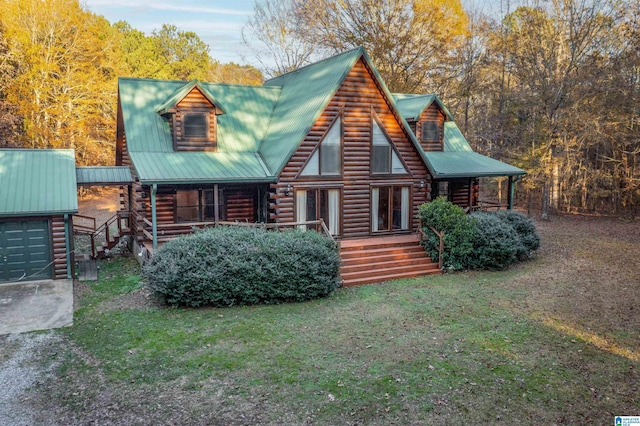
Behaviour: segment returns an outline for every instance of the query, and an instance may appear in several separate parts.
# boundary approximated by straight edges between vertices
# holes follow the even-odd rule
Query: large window
[[[372,232],[387,232],[395,230],[409,230],[410,201],[410,188],[407,186],[381,186],[372,188],[371,200],[372,200],[371,222],[372,226]]]
[[[297,222],[303,222],[314,221],[322,218],[332,235],[338,235],[340,223],[340,189],[303,189],[296,191],[296,200]],[[301,225],[300,229],[306,229],[306,225]]]
[[[208,113],[187,113],[183,115],[183,137],[187,139],[207,140],[209,136],[209,132]]]
[[[371,174],[406,174],[407,172],[403,164],[395,150],[388,135],[384,131],[376,119],[372,119],[372,137],[371,160]]]
[[[177,223],[207,221],[216,221],[216,208],[218,212],[218,220],[226,220],[226,212],[224,200],[224,190],[218,189],[218,201],[217,206],[214,189],[194,189],[192,190],[177,190],[175,198],[175,219]]]
[[[325,135],[318,147],[313,153],[309,160],[300,174],[302,176],[339,176],[342,172],[342,121],[339,116],[331,126],[331,127]]]

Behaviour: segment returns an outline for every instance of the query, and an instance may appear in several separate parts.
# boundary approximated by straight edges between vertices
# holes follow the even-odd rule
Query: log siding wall
[[[203,94],[198,89],[194,89],[177,104],[177,109],[172,121],[172,130],[174,146],[174,150],[179,151],[217,151],[217,140],[215,108]],[[183,127],[184,115],[191,113],[206,113],[208,122],[208,136],[204,139],[187,139],[183,137]]]
[[[436,103],[432,103],[429,107],[425,109],[418,119],[417,123],[412,127],[417,138],[425,151],[443,151],[444,126],[445,116]],[[422,122],[433,121],[438,122],[439,132],[439,142],[426,142],[422,141]]]
[[[341,233],[343,238],[365,237],[371,235],[371,186],[392,185],[405,185],[411,188],[412,202],[411,227],[415,228],[418,224],[417,215],[418,206],[430,199],[430,184],[431,178],[424,164],[392,111],[389,103],[376,83],[364,61],[360,60],[349,73],[319,119],[312,128],[279,176],[279,182],[271,186],[270,220],[282,222],[295,221],[295,189],[312,187],[333,188],[341,187],[342,216]],[[298,174],[328,128],[340,112],[343,119],[343,177],[299,177]],[[409,175],[396,175],[372,176],[370,172],[371,150],[372,111],[376,114],[409,170]],[[293,190],[287,195],[285,191],[288,184]]]
[[[53,261],[53,279],[67,279],[71,271],[68,271],[67,258],[67,248],[64,216],[53,216],[50,220],[50,228],[51,242]]]

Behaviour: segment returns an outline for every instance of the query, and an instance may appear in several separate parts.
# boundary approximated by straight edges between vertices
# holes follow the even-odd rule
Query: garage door
[[[48,279],[52,278],[51,251],[48,219],[39,221],[14,221],[8,222],[0,221],[0,282],[14,281],[22,279],[27,280]]]

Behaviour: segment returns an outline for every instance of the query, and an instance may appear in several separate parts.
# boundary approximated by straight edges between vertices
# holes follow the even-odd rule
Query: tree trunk
[[[542,199],[542,208],[541,219],[546,221],[549,220],[549,209],[550,187],[548,181],[549,180],[545,180],[543,188]]]

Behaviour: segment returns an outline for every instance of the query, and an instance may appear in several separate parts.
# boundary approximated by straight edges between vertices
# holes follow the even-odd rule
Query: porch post
[[[217,223],[219,220],[219,201],[218,184],[214,184],[214,221]]]
[[[157,242],[157,213],[156,202],[157,184],[153,184],[151,192],[151,203],[152,225],[152,236],[153,240],[152,245],[154,253],[156,252],[158,247]]]
[[[67,270],[67,278],[71,279],[73,276],[71,257],[72,256],[71,247],[71,237],[72,239],[70,228],[70,221],[71,219],[69,213],[64,215],[65,239],[66,256]]]
[[[508,179],[508,206],[509,210],[513,209],[514,189],[514,185],[513,176],[509,176]]]

